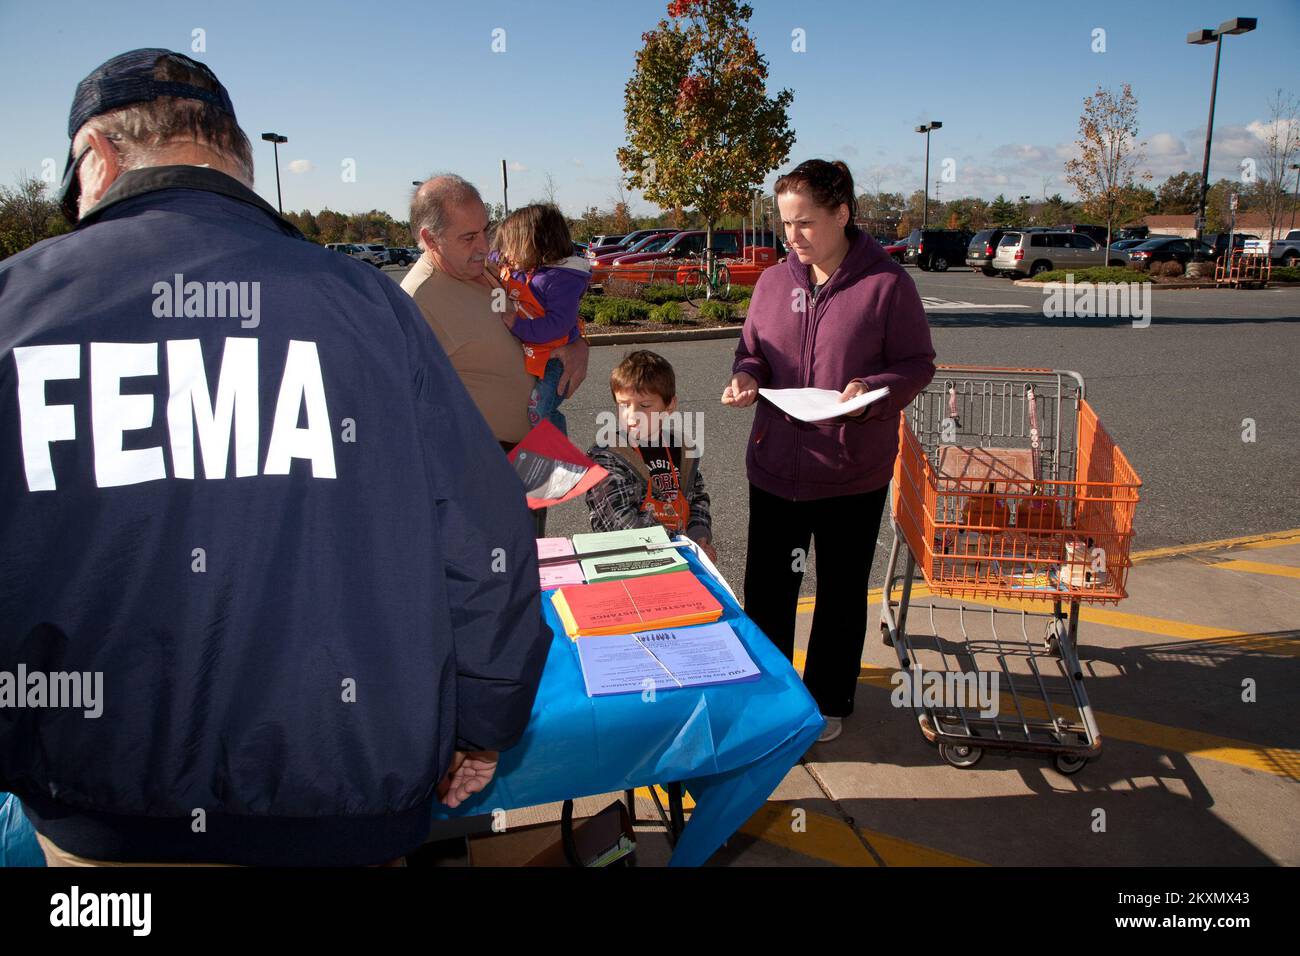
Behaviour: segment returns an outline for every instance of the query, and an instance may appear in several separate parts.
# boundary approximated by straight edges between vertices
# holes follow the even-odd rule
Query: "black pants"
[[[817,562],[816,601],[803,680],[825,716],[845,717],[852,713],[867,623],[869,577],[888,486],[872,492],[805,501],[789,501],[750,485],[747,558],[744,585],[745,611],[787,658],[793,659],[796,613],[800,588],[811,542],[815,545]]]

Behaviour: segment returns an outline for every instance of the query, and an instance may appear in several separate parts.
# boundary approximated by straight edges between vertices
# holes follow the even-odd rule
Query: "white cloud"
[[[528,167],[526,165],[516,161],[517,162],[511,162],[508,166],[509,171],[520,172],[527,171]]]
[[[1187,147],[1183,140],[1179,137],[1167,132],[1161,132],[1154,135],[1147,140],[1147,154],[1151,157],[1185,157],[1189,155]]]
[[[296,159],[289,162],[287,167],[289,172],[295,174],[304,174],[310,172],[314,169],[314,165],[310,160],[304,159]]]

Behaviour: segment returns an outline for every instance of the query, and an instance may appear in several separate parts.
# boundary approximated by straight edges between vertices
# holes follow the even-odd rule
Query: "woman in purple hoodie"
[[[935,355],[922,303],[912,280],[873,239],[853,225],[856,205],[852,177],[845,163],[810,159],[779,179],[774,187],[791,256],[762,273],[754,292],[722,404],[742,408],[758,402],[746,458],[750,486],[745,610],[780,650],[792,659],[798,596],[810,543],[815,542],[818,574],[815,607],[803,678],[827,722],[820,741],[837,738],[853,706],[867,621],[868,582],[882,513],[898,447],[899,413],[933,377]],[[794,419],[758,395],[759,388],[820,388],[841,391],[841,401],[888,385],[888,396],[855,414],[810,424]]]

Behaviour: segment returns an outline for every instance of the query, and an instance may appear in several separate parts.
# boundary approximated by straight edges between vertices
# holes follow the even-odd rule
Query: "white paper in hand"
[[[845,402],[840,401],[841,392],[826,389],[812,388],[773,389],[759,388],[760,396],[770,401],[784,412],[799,420],[807,422],[817,422],[853,413],[879,400],[889,394],[889,388],[885,387],[865,393]]]

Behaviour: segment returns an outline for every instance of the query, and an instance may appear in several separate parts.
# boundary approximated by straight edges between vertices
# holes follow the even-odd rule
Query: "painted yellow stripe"
[[[683,795],[682,802],[684,810],[690,810],[694,808],[695,804],[689,792],[683,791]],[[661,786],[656,785],[654,789],[658,793],[661,803],[667,810],[669,797],[666,791]],[[641,787],[635,789],[635,795],[646,800],[653,800],[649,788],[645,787]]]
[[[1130,557],[1134,563],[1165,557],[1169,557],[1205,551],[1241,548],[1257,549],[1278,547],[1300,543],[1300,529],[1292,529],[1283,531],[1202,542],[1136,552]]]
[[[840,866],[873,867],[880,865],[863,845],[849,825],[826,815],[807,812],[803,815],[803,832],[793,829],[797,819],[793,811],[800,808],[779,802],[768,802],[741,827],[741,832],[767,843],[810,857]]]
[[[1120,715],[1093,712],[1103,736],[1251,769],[1300,781],[1300,751],[1258,744]],[[896,669],[862,665],[858,681],[880,688],[890,689],[895,685],[890,680]],[[1021,696],[1021,709],[1029,719],[1044,719],[1047,715],[1046,706],[1041,702]],[[1010,719],[1016,719],[1015,699],[1008,693],[1001,693],[1000,698],[1000,713]],[[796,651],[796,665],[802,665],[802,653]]]
[[[982,867],[988,865],[983,863],[931,848],[876,831],[863,828],[859,832],[865,837],[887,866],[896,867],[910,866],[919,867],[941,866],[946,867]]]
[[[1229,560],[1211,564],[1212,567],[1250,573],[1282,576],[1300,580],[1300,568],[1275,564],[1242,560]]]

